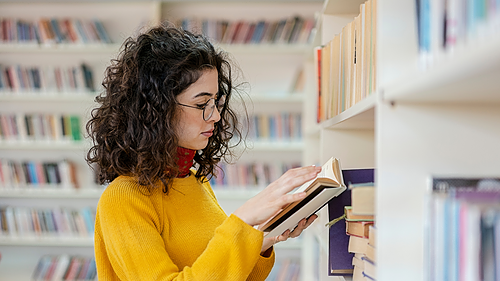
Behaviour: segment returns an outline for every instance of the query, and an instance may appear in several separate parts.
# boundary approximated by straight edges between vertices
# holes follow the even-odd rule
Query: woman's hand
[[[246,202],[233,213],[249,225],[254,226],[259,225],[267,221],[281,210],[287,205],[305,197],[305,192],[287,194],[292,190],[310,180],[316,177],[321,170],[321,167],[311,166],[306,167],[291,169],[286,172],[277,180],[272,183],[255,196]],[[297,230],[301,232],[303,228],[297,229]],[[285,233],[284,234],[276,237],[283,236]]]
[[[296,228],[291,232],[289,231],[291,230],[286,230],[283,234],[274,237],[264,238],[263,244],[261,250],[261,255],[264,255],[265,252],[275,244],[286,241],[289,238],[295,238],[299,236],[302,232],[305,229],[311,225],[315,220],[318,216],[314,213],[313,215],[306,219],[306,218],[302,219],[298,224]]]

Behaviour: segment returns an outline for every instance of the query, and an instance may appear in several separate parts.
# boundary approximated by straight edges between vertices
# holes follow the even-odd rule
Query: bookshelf
[[[320,163],[332,156],[340,158],[344,168],[376,167],[377,276],[379,280],[429,280],[426,258],[426,237],[428,229],[428,215],[427,202],[431,188],[431,179],[435,176],[498,177],[500,164],[498,146],[500,139],[500,104],[499,99],[500,83],[498,79],[500,68],[497,16],[481,23],[486,27],[483,31],[469,34],[452,48],[434,51],[431,62],[422,63],[423,55],[419,48],[417,18],[415,0],[377,0],[376,56],[377,86],[368,97],[339,114],[320,123],[315,123],[317,95],[311,95],[306,112],[306,139],[304,164]],[[317,45],[325,44],[341,31],[343,20],[359,13],[359,4],[366,1],[356,1],[349,7],[342,1],[327,0],[324,4],[320,23],[322,36]],[[328,276],[327,259],[327,231],[323,226],[328,214],[322,212],[318,223],[314,225],[313,232],[307,238],[310,248],[319,247],[321,268],[308,268],[313,274],[317,274],[317,280],[338,280]],[[314,255],[313,250],[306,255]]]
[[[0,19],[12,18],[33,23],[41,18],[62,18],[79,19],[88,21],[95,18],[102,21],[113,43],[66,43],[42,44],[2,40],[0,47],[0,64],[4,67],[11,66],[34,67],[38,70],[48,72],[45,67],[49,66],[62,69],[77,66],[85,62],[92,72],[94,91],[50,88],[38,91],[28,87],[12,91],[4,89],[0,95],[0,114],[41,114],[47,116],[52,114],[73,115],[79,119],[79,131],[83,138],[85,123],[93,106],[93,97],[101,90],[99,81],[107,63],[118,52],[119,44],[126,35],[132,34],[145,21],[153,19],[156,7],[154,3],[98,3],[74,2],[70,3],[20,2],[2,2],[0,6]],[[2,207],[11,206],[15,208],[29,207],[31,211],[52,210],[63,208],[73,210],[88,208],[94,211],[103,188],[95,185],[93,173],[83,159],[90,144],[86,140],[74,141],[42,140],[34,139],[6,141],[3,137],[0,146],[1,158],[19,162],[26,161],[48,162],[66,159],[74,165],[79,188],[63,188],[59,186],[25,185],[18,187],[3,186],[0,192],[0,203]],[[30,279],[40,258],[45,255],[60,255],[67,254],[93,258],[93,238],[91,233],[66,233],[47,231],[18,235],[2,234],[0,238],[0,249],[2,256],[0,267],[3,278],[10,280],[25,280]]]
[[[0,18],[14,18],[32,23],[41,18],[99,19],[107,30],[112,43],[78,43],[38,44],[1,41],[0,46],[0,66],[16,65],[42,67],[70,67],[84,63],[92,69],[95,91],[80,92],[51,90],[41,93],[29,90],[12,93],[0,92],[0,114],[12,113],[73,114],[79,117],[82,135],[96,94],[101,91],[100,79],[107,64],[117,53],[123,39],[136,33],[141,26],[147,26],[163,20],[175,21],[184,18],[237,20],[256,21],[260,20],[273,21],[296,15],[314,19],[315,13],[321,10],[321,1],[169,1],[128,1],[124,3],[114,0],[101,2],[89,1],[56,2],[52,1],[5,1],[0,4]],[[247,103],[249,114],[266,114],[280,112],[303,114],[305,102],[304,98],[309,82],[305,83],[306,89],[298,91],[291,90],[306,57],[310,54],[311,44],[303,43],[230,44],[226,42],[215,44],[229,53],[242,70],[241,80],[249,82],[248,94],[251,102]],[[94,184],[94,175],[85,162],[84,157],[89,145],[86,140],[65,142],[46,141],[0,141],[0,152],[2,158],[18,161],[42,161],[68,159],[75,164],[76,176],[80,185],[78,189],[61,190],[57,188],[26,188],[20,189],[8,188],[0,190],[0,206],[27,206],[40,209],[56,207],[95,208],[103,188]],[[2,257],[0,268],[3,277],[10,280],[24,280],[30,278],[38,262],[43,255],[81,255],[87,257],[93,256],[92,237],[7,237],[3,235],[0,239],[0,250]],[[288,139],[283,141],[255,139],[249,141],[251,149],[244,153],[238,162],[249,163],[256,161],[271,162],[277,160],[289,163],[301,163],[305,144],[302,139]],[[259,190],[253,186],[242,188],[230,187],[215,191],[223,208],[230,213]],[[278,259],[291,258],[304,264],[302,257],[302,239],[295,239],[279,245]]]

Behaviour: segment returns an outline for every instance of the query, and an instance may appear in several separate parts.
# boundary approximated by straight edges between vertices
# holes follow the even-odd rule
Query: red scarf
[[[181,147],[177,147],[177,163],[179,167],[179,173],[177,176],[178,178],[182,178],[190,174],[190,169],[193,165],[193,161],[195,154],[196,151],[194,150]]]

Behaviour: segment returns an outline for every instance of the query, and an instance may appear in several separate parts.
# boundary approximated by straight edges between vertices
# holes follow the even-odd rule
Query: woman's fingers
[[[233,213],[248,224],[253,226],[258,225],[268,220],[285,206],[293,202],[303,199],[305,196],[305,192],[295,193],[289,193],[295,188],[316,177],[321,170],[321,167],[309,166],[289,170],[277,180],[272,183],[265,189],[254,197],[249,200]]]
[[[306,167],[298,168],[288,170],[288,171],[276,181],[276,185],[277,184],[285,190],[280,191],[286,194],[295,188],[300,186],[310,180],[314,179],[321,170],[321,167],[311,166]]]
[[[305,219],[301,220],[295,229],[290,233],[289,237],[291,238],[295,238],[299,236],[302,232],[305,229],[311,225],[318,216],[315,214],[312,215],[312,216],[307,219]]]

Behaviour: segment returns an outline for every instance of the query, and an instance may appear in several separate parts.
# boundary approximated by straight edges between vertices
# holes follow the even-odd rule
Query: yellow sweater
[[[263,238],[263,233],[250,226],[234,215],[227,216],[219,205],[208,183],[201,184],[191,172],[189,177],[175,180],[168,194],[164,194],[160,187],[149,193],[138,185],[136,178],[121,176],[114,180],[105,190],[98,203],[95,228],[95,255],[99,281],[116,280],[128,280],[132,281],[147,280],[200,280],[204,281],[215,280],[219,281],[242,280],[265,280],[274,263],[274,252],[267,258],[260,255]]]

